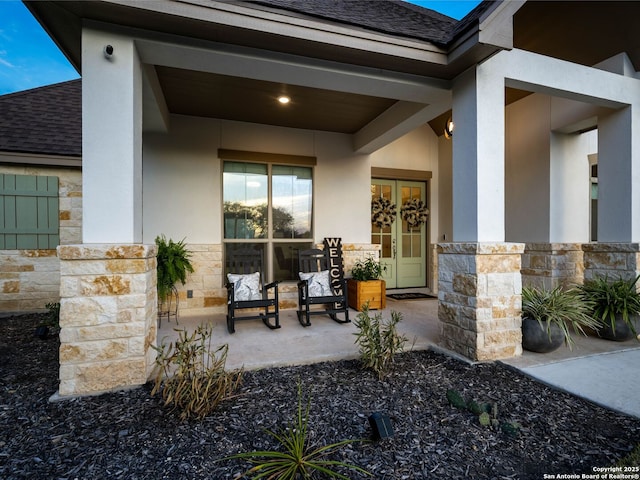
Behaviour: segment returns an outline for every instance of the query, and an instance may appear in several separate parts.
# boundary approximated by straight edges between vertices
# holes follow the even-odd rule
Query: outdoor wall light
[[[286,95],[282,95],[278,97],[278,102],[281,104],[285,105],[289,103],[291,99],[287,96]]]
[[[450,117],[446,122],[444,130],[444,134],[447,139],[451,139],[453,135],[453,132],[455,127],[454,123]]]
[[[369,422],[372,429],[374,439],[379,440],[390,437],[394,434],[392,425],[389,417],[385,414],[379,412],[375,412],[368,417]]]
[[[103,52],[106,59],[111,60],[113,55],[114,49],[112,45],[106,45],[104,48]]]

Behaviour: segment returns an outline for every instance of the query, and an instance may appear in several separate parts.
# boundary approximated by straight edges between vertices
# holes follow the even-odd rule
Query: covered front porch
[[[193,331],[197,325],[210,322],[213,326],[213,346],[229,344],[227,368],[231,369],[243,367],[248,370],[358,358],[358,346],[354,343],[357,330],[354,321],[359,312],[350,309],[351,324],[337,324],[327,316],[314,317],[311,327],[305,328],[298,323],[295,310],[281,310],[280,320],[281,328],[277,330],[268,330],[260,320],[238,321],[235,334],[228,334],[224,314],[193,315],[181,315],[177,321],[162,319],[158,331],[158,344],[173,342],[181,330]],[[388,297],[386,309],[369,311],[372,316],[381,313],[385,319],[389,318],[392,310],[403,314],[397,330],[408,338],[406,350],[421,350],[434,349],[458,357],[462,361],[471,361],[443,348],[440,341],[441,324],[438,319],[438,298],[403,300],[394,300]],[[524,351],[522,356],[503,361],[516,368],[522,369],[589,356],[640,348],[640,343],[634,339],[624,342],[609,341],[592,336],[586,337],[576,335],[573,349],[564,346],[553,352],[543,354]],[[409,290],[429,293],[427,289],[413,289]]]

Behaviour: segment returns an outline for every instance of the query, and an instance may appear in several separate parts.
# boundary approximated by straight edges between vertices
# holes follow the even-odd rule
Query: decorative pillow
[[[309,296],[311,297],[332,296],[333,294],[330,284],[329,277],[329,271],[327,270],[318,272],[308,273],[299,272],[300,280],[308,280],[308,288]]]
[[[260,272],[249,274],[229,274],[227,275],[229,282],[234,284],[234,301],[242,301],[259,300],[262,298],[259,285],[260,281]]]

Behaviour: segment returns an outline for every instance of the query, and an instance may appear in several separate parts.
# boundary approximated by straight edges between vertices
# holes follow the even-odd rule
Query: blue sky
[[[0,0],[0,95],[28,89],[78,78],[78,74],[22,3],[14,0]],[[478,4],[480,0],[410,0],[411,2],[437,11],[459,20]]]

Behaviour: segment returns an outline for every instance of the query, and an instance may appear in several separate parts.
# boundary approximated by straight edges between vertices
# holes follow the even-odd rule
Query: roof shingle
[[[0,151],[57,155],[81,157],[82,151],[81,79],[79,79],[0,96]]]

